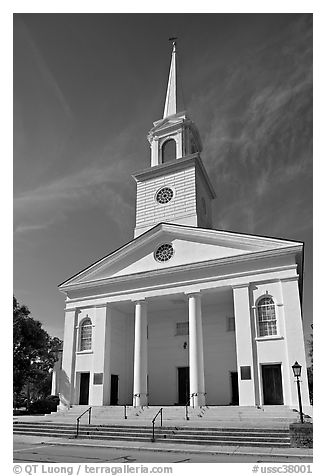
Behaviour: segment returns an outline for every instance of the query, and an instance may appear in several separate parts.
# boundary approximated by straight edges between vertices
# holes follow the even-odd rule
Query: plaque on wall
[[[93,382],[94,385],[98,385],[103,384],[103,373],[94,373]]]
[[[240,368],[241,376],[241,380],[251,380],[251,367],[249,366],[241,366]]]

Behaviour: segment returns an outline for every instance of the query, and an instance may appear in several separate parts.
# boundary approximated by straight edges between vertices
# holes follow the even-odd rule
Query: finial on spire
[[[168,39],[172,42],[173,47],[172,49],[172,53],[170,69],[167,90],[163,118],[167,117],[171,115],[176,114],[177,110],[177,98],[176,93],[177,95],[176,88],[177,84],[176,71],[176,43],[177,37],[172,37]]]
[[[170,37],[169,40],[170,41],[172,42],[174,48],[175,48],[176,42],[176,40],[179,38],[175,37]]]

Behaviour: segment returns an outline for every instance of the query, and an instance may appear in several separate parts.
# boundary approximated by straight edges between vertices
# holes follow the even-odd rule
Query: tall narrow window
[[[175,160],[176,158],[176,144],[175,140],[171,139],[170,139],[165,142],[164,143],[162,147],[162,163],[170,162]]]
[[[259,336],[263,336],[276,335],[277,333],[277,326],[274,300],[270,297],[262,297],[258,302],[257,306],[258,328],[259,332]]]
[[[82,321],[80,329],[80,351],[86,350],[90,350],[92,347],[92,323],[91,319],[87,318]]]

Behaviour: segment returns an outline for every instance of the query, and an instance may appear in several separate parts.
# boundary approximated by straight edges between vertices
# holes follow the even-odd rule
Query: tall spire
[[[163,119],[171,115],[176,114],[177,110],[177,93],[176,88],[177,90],[176,66],[176,38],[171,38],[173,46],[172,51],[171,63],[170,68],[168,83],[164,110]]]

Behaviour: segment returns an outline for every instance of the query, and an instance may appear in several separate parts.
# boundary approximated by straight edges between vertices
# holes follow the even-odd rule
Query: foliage
[[[32,413],[49,413],[54,412],[57,410],[57,406],[59,403],[59,397],[57,396],[51,395],[44,398],[38,400],[30,404],[29,412]]]
[[[15,407],[19,404],[24,396],[24,391],[28,407],[31,398],[36,399],[44,396],[50,393],[51,383],[51,378],[50,371],[57,359],[57,353],[62,345],[62,341],[56,337],[52,338],[42,327],[41,322],[32,318],[29,309],[24,305],[20,305],[14,296],[13,301],[13,371],[14,405]]]

